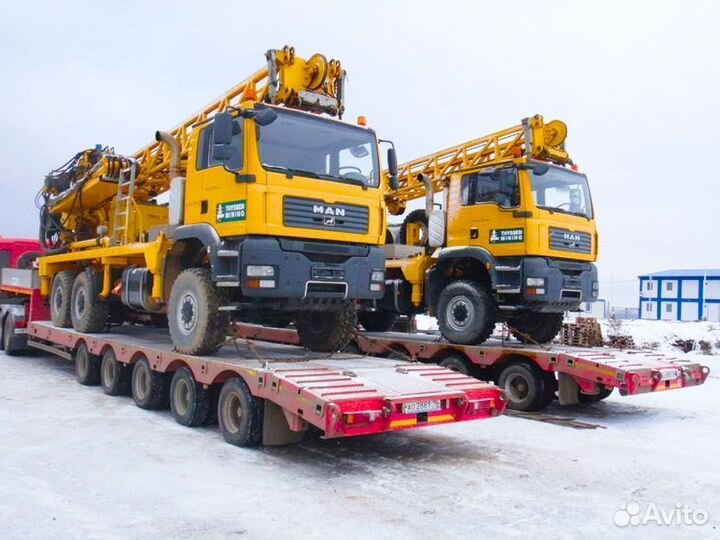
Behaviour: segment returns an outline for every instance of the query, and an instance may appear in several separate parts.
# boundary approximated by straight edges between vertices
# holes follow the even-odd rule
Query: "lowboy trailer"
[[[587,348],[558,345],[528,345],[509,340],[491,339],[480,345],[459,345],[449,343],[438,334],[411,332],[358,332],[347,350],[355,353],[437,364],[465,375],[471,375],[481,380],[492,381],[505,391],[508,408],[523,411],[534,411],[545,409],[555,398],[563,405],[595,402],[607,398],[616,387],[623,396],[677,389],[703,384],[710,371],[708,367],[694,361],[645,350],[619,350],[602,347]],[[248,325],[235,325],[236,336],[290,344],[299,342],[296,333],[291,329],[279,329]]]
[[[15,286],[0,285],[4,315],[3,341],[9,354],[16,354],[26,349],[37,349],[74,361],[77,381],[84,385],[101,385],[108,395],[131,395],[138,406],[147,409],[157,409],[169,406],[176,421],[191,428],[211,421],[216,410],[220,430],[227,442],[240,446],[292,444],[301,441],[309,431],[320,432],[326,439],[365,435],[499,416],[505,408],[504,393],[493,385],[439,366],[343,353],[312,357],[297,345],[233,338],[213,356],[193,356],[175,352],[167,330],[126,324],[114,327],[107,333],[91,334],[54,326],[51,322],[33,317],[47,318],[47,308],[33,284],[32,271],[27,270],[27,281],[19,284],[15,273]]]

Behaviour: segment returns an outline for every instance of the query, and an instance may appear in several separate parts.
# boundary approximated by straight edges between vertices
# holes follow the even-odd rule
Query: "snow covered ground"
[[[611,396],[607,401],[582,409],[551,408],[551,413],[602,425],[607,429],[581,430],[511,417],[349,440],[310,442],[295,447],[244,449],[225,444],[215,427],[188,429],[175,423],[168,412],[150,412],[136,408],[131,399],[106,397],[100,389],[78,386],[69,363],[50,357],[8,357],[0,354],[0,539],[81,538],[204,538],[344,539],[529,538],[641,538],[706,539],[720,536],[720,379],[714,374],[702,387],[634,397]],[[680,504],[709,513],[709,522],[703,526],[654,525],[618,527],[612,522],[616,512],[633,501],[643,506],[651,503],[668,512]],[[707,356],[708,364],[720,373],[718,357]]]

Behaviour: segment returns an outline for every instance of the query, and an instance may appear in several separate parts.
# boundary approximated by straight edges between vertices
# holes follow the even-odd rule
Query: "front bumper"
[[[577,309],[582,302],[591,302],[598,299],[598,279],[596,265],[589,263],[549,259],[538,257],[528,257],[523,259],[521,273],[521,292],[522,298],[527,307],[536,312],[561,312]],[[527,286],[527,278],[539,278],[544,280],[544,286]]]
[[[244,238],[238,245],[239,263],[234,270],[243,296],[249,298],[258,298],[298,300],[311,302],[320,299],[342,301],[376,299],[383,296],[384,280],[376,290],[371,289],[371,276],[374,271],[384,271],[384,253],[381,248],[373,246],[351,245],[299,240],[258,237]],[[271,266],[274,270],[274,275],[260,278],[248,275],[246,268],[250,266]],[[265,281],[264,287],[257,286],[259,281]]]

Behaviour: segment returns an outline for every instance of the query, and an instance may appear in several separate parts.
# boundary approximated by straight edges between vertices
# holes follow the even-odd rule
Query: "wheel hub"
[[[520,375],[514,375],[508,379],[505,390],[510,394],[514,401],[521,401],[527,397],[529,390],[528,381]]]
[[[471,326],[475,317],[475,310],[468,298],[461,296],[452,299],[449,303],[446,310],[446,319],[449,325],[456,331],[462,331]]]
[[[74,307],[75,315],[78,320],[82,319],[86,308],[86,296],[84,288],[79,288],[75,297]]]
[[[197,325],[198,313],[198,305],[197,300],[192,292],[188,292],[183,295],[180,304],[180,308],[177,315],[178,326],[185,335],[188,335],[192,333]]]
[[[225,403],[224,412],[225,425],[230,432],[235,433],[239,431],[243,415],[243,411],[241,401],[238,395],[234,393],[228,397]]]

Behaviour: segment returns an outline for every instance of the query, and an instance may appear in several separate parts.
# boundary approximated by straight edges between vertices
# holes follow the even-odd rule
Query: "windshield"
[[[301,175],[374,187],[379,185],[379,168],[374,134],[367,130],[319,117],[283,110],[274,109],[277,113],[277,119],[265,126],[257,125],[260,156],[263,167],[296,173]]]
[[[568,169],[551,166],[545,174],[540,175],[530,171],[531,185],[534,201],[537,207],[549,210],[592,218],[593,214],[587,178],[583,175]]]

